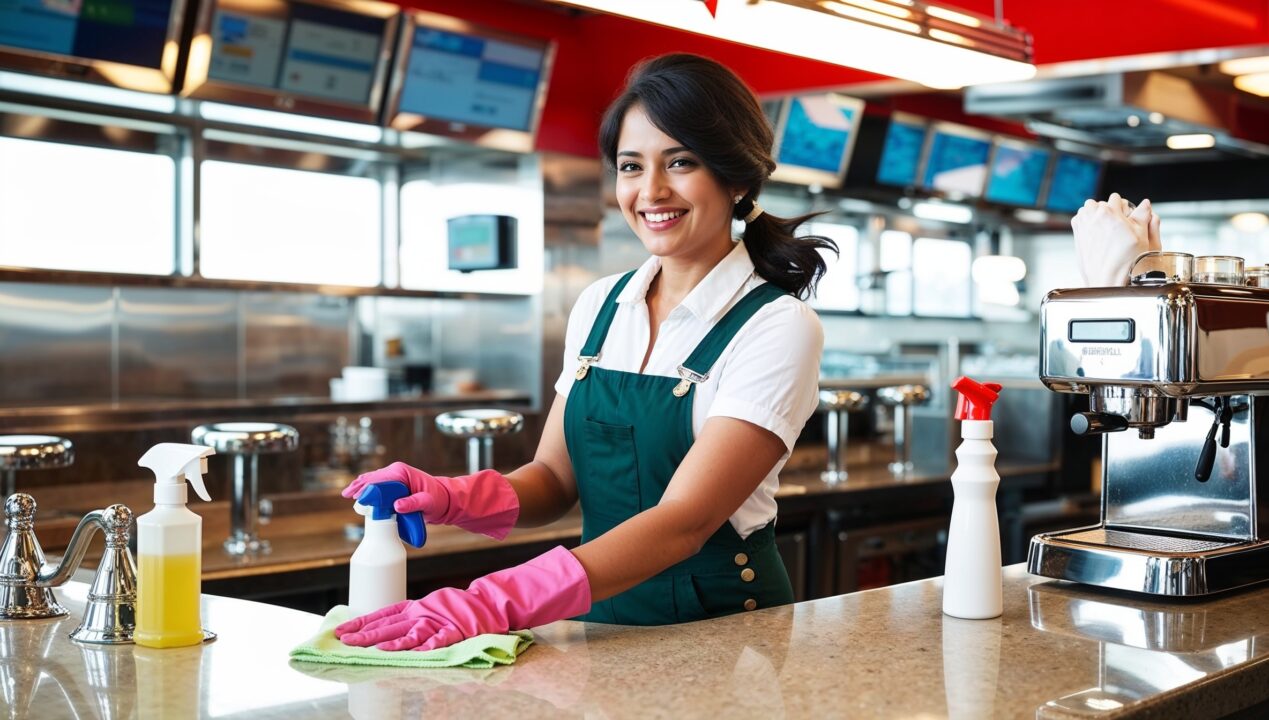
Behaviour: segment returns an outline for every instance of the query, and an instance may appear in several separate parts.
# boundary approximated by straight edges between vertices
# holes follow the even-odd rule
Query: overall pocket
[[[640,482],[634,440],[634,427],[626,425],[611,425],[586,418],[582,425],[583,445],[581,451],[585,456],[579,464],[587,477],[578,477],[579,495],[588,524],[598,519],[606,529],[640,512]]]

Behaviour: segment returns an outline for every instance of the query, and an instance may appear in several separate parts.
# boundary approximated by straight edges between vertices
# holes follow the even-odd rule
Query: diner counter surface
[[[536,641],[514,665],[490,670],[421,670],[314,665],[289,662],[287,652],[317,629],[317,615],[246,601],[204,595],[204,625],[220,634],[216,641],[199,647],[159,650],[130,646],[93,646],[74,643],[66,635],[77,623],[88,586],[75,582],[57,591],[72,613],[63,619],[0,622],[0,689],[11,718],[227,717],[386,720],[409,717],[807,718],[814,717],[924,718],[1217,718],[1269,700],[1269,589],[1253,588],[1206,600],[1166,603],[1033,577],[1018,565],[1005,568],[1003,617],[990,620],[961,620],[941,615],[941,577],[678,626],[635,628],[562,621],[535,630]]]

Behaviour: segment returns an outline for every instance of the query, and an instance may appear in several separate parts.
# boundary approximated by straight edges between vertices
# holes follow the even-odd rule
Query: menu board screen
[[[0,0],[0,45],[24,50],[159,69],[172,15],[174,0]]]
[[[322,6],[294,3],[286,5],[286,15],[256,13],[231,5],[217,6],[211,22],[212,49],[208,77],[213,80],[279,90],[300,95],[358,105],[369,104],[375,81],[387,20],[381,17],[369,16]]]
[[[902,186],[915,185],[920,157],[926,139],[926,128],[924,124],[912,123],[892,118],[886,133],[876,178],[878,182],[891,185]]]
[[[771,177],[775,180],[805,184],[818,184],[835,187],[839,185],[853,149],[857,128],[864,109],[864,101],[832,93],[791,97],[785,105],[776,134],[775,154],[778,165]]]
[[[930,140],[922,182],[923,187],[935,190],[975,197],[982,194],[987,172],[987,163],[991,147],[990,137],[970,130],[944,126],[937,126]]]
[[[534,46],[421,26],[415,29],[399,101],[398,111],[453,122],[528,132],[532,127],[547,53],[545,46]]]
[[[1051,154],[1049,150],[1025,143],[1002,140],[998,141],[992,161],[985,198],[990,201],[1019,206],[1033,207],[1038,204],[1041,187]]]
[[[1045,209],[1067,212],[1076,212],[1087,199],[1095,197],[1098,189],[1102,165],[1098,160],[1071,155],[1058,154],[1050,180]]]

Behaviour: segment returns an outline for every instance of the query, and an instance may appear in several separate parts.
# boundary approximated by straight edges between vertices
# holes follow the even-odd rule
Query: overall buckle
[[[578,355],[579,366],[575,373],[575,379],[579,381],[584,379],[587,375],[591,365],[599,360],[601,354],[597,354],[592,356]]]
[[[704,374],[700,374],[680,364],[677,369],[681,380],[675,387],[672,392],[675,397],[682,397],[686,395],[693,383],[697,384],[702,383],[708,379],[708,373]]]

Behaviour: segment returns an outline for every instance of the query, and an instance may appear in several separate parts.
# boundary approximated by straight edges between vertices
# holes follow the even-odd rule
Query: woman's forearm
[[[599,537],[572,550],[586,571],[594,601],[604,600],[630,588],[697,553],[711,533],[698,522],[699,513],[677,503],[664,503],[638,514]]]
[[[569,511],[576,502],[576,492],[569,493],[548,465],[535,459],[506,476],[518,496],[520,507],[519,515],[516,523],[516,527],[538,527],[556,521]]]

